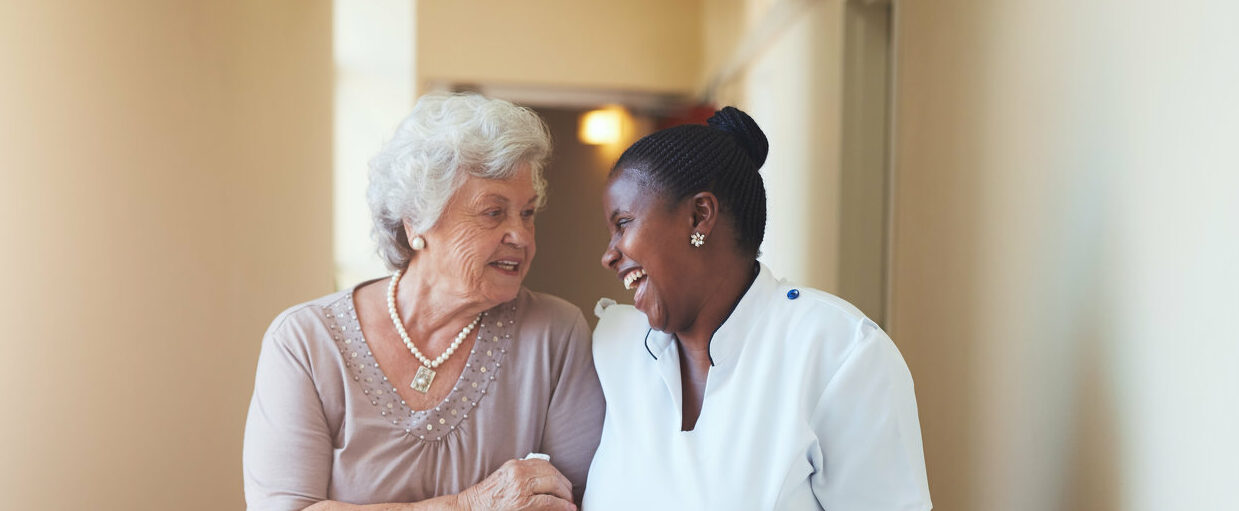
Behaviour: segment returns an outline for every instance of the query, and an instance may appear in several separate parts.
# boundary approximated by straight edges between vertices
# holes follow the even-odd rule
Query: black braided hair
[[[623,153],[611,171],[612,176],[623,171],[636,172],[645,184],[654,188],[665,198],[675,203],[696,193],[707,191],[718,197],[723,216],[730,218],[737,230],[739,247],[756,256],[763,239],[766,220],[766,195],[763,180],[758,171],[766,159],[769,147],[766,137],[753,119],[741,110],[728,106],[714,113],[706,125],[681,125],[655,132],[637,141]]]

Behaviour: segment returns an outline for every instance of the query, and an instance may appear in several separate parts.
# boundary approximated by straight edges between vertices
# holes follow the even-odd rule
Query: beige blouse
[[[263,340],[244,437],[243,464],[246,500],[250,510],[298,510],[324,499],[359,504],[418,501],[460,491],[480,481],[508,460],[536,452],[550,454],[552,463],[573,483],[578,502],[583,492],[589,463],[598,444],[605,405],[593,365],[588,327],[579,309],[559,298],[523,289],[516,299],[485,312],[465,370],[446,399],[433,409],[415,412],[405,406],[373,357],[362,334],[354,307],[353,290],[343,291],[289,309],[275,319]]]

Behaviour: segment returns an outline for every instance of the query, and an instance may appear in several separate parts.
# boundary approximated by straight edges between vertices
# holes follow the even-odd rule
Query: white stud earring
[[[700,247],[704,245],[705,241],[705,235],[699,232],[695,232],[690,235],[690,243],[695,247]]]
[[[418,235],[419,236],[415,236],[411,242],[411,248],[416,251],[419,251],[425,248],[425,241],[422,236]]]

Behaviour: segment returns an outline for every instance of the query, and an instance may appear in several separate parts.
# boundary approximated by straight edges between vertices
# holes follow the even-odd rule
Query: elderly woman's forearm
[[[468,509],[464,506],[460,505],[460,501],[456,495],[448,495],[413,503],[387,503],[364,505],[357,505],[334,501],[322,501],[305,508],[303,511],[459,511]]]

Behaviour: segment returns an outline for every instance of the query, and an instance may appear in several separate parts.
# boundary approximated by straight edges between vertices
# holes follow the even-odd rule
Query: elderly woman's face
[[[600,261],[604,267],[614,272],[626,289],[634,290],[634,306],[646,314],[652,328],[667,332],[680,331],[690,325],[700,306],[695,291],[701,287],[690,282],[686,266],[694,260],[689,239],[693,227],[691,205],[686,201],[680,204],[671,204],[663,197],[643,184],[632,172],[620,172],[609,181],[603,196],[603,210],[610,234],[610,242]]]
[[[493,305],[509,301],[516,297],[535,254],[534,216],[538,197],[533,185],[531,172],[526,164],[511,179],[495,180],[469,176],[452,197],[435,227],[426,233],[427,249],[423,252],[436,275],[447,279],[454,291]]]

